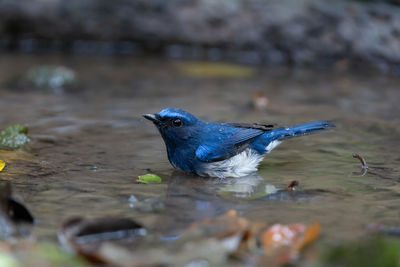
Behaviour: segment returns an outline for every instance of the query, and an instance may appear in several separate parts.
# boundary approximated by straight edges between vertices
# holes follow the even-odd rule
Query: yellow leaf
[[[182,73],[188,76],[192,76],[196,77],[205,78],[213,77],[216,78],[246,78],[254,76],[255,72],[254,68],[234,64],[218,63],[209,63],[200,62],[196,63],[183,63],[179,66]]]
[[[2,160],[0,160],[0,171],[2,171],[3,170],[5,166],[5,162]]]

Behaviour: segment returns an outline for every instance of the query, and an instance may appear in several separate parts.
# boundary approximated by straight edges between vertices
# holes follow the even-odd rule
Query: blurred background
[[[360,242],[370,233],[366,225],[373,224],[378,229],[398,229],[400,225],[399,201],[400,163],[400,0],[357,1],[311,0],[37,0],[0,0],[0,129],[17,124],[28,125],[30,142],[22,151],[0,153],[6,164],[0,178],[13,184],[15,194],[28,205],[37,220],[34,232],[39,241],[57,242],[56,234],[63,222],[72,216],[113,217],[129,216],[143,224],[151,234],[161,233],[166,240],[179,239],[179,235],[190,223],[218,216],[231,209],[250,220],[286,224],[321,222],[321,248],[353,241]],[[259,176],[251,179],[219,181],[190,176],[174,170],[169,164],[162,139],[153,125],[140,116],[145,113],[155,113],[166,107],[180,107],[207,121],[273,123],[282,126],[318,120],[333,120],[338,128],[331,132],[286,141],[271,153],[260,165]],[[162,176],[162,183],[153,185],[137,184],[137,177],[149,172]],[[360,172],[360,163],[352,157],[353,152],[366,158],[369,172]],[[293,179],[299,181],[301,190],[289,195],[286,188]],[[360,259],[380,259],[381,252],[375,254],[360,252]],[[133,208],[132,199],[148,206],[142,210]],[[313,251],[303,264],[308,267],[307,259],[317,261],[318,254]],[[152,202],[162,206],[161,210],[153,211]],[[225,259],[214,266],[226,266]],[[177,266],[171,257],[172,262],[157,262]]]
[[[382,72],[400,73],[400,21],[399,2],[395,0],[367,1],[322,1],[308,0],[290,1],[234,0],[230,1],[214,0],[173,0],[169,1],[151,0],[117,0],[112,2],[104,0],[67,1],[57,0],[0,0],[0,51],[5,52],[34,53],[55,53],[113,55],[139,55],[150,54],[168,58],[218,61],[227,60],[248,64],[259,65],[347,69],[372,67]]]

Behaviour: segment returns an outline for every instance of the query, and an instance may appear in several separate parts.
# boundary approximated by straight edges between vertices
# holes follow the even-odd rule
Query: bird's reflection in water
[[[239,178],[228,178],[222,179],[198,177],[189,175],[177,171],[172,173],[170,181],[168,185],[167,194],[165,204],[170,216],[174,216],[178,223],[188,223],[206,218],[210,218],[218,216],[231,209],[246,211],[244,210],[252,204],[246,201],[240,201],[246,199],[255,199],[269,194],[273,194],[277,192],[276,187],[265,182],[263,178],[257,174]]]
[[[226,201],[222,201],[218,195],[218,187],[215,183],[215,178],[206,178],[188,175],[178,171],[173,171],[167,190],[167,195],[165,201],[165,206],[169,213],[169,215],[174,217],[177,223],[182,223],[186,224],[191,222],[213,217],[220,215],[234,207],[233,203],[229,203]]]
[[[162,229],[165,235],[164,238],[176,237],[192,222],[198,221],[219,216],[231,209],[235,210],[240,214],[244,215],[255,205],[262,205],[262,202],[271,201],[281,201],[285,202],[296,201],[300,201],[322,195],[320,190],[307,190],[293,191],[281,186],[280,189],[269,183],[263,178],[257,174],[247,176],[239,178],[227,178],[223,179],[209,178],[188,175],[178,171],[174,171],[171,175],[169,180],[165,202],[166,209],[159,219],[162,223]]]
[[[254,174],[243,177],[219,180],[216,182],[221,186],[219,189],[219,195],[225,197],[235,198],[242,199],[250,199],[248,200],[259,198],[271,194],[275,194],[278,190],[275,186],[266,182],[262,177],[257,174]]]

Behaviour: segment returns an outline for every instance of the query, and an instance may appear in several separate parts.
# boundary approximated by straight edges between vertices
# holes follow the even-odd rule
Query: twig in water
[[[367,174],[368,167],[366,162],[364,158],[359,155],[355,153],[353,153],[353,158],[355,158],[359,159],[362,165],[362,169],[360,173],[354,173],[352,174],[362,175],[360,176],[365,176],[366,172]]]
[[[358,154],[354,153],[353,156],[353,158],[355,158],[359,159],[362,165],[362,168],[367,169],[368,169],[367,163],[366,163],[365,159]]]

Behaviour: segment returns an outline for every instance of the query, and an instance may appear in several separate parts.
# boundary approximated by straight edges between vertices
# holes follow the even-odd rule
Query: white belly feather
[[[222,178],[229,177],[240,177],[248,175],[257,171],[259,163],[263,160],[264,156],[281,143],[281,141],[274,140],[265,149],[265,154],[262,155],[253,150],[249,148],[238,154],[228,159],[221,161],[210,163],[204,163],[201,170],[196,174],[202,176],[206,176]]]

